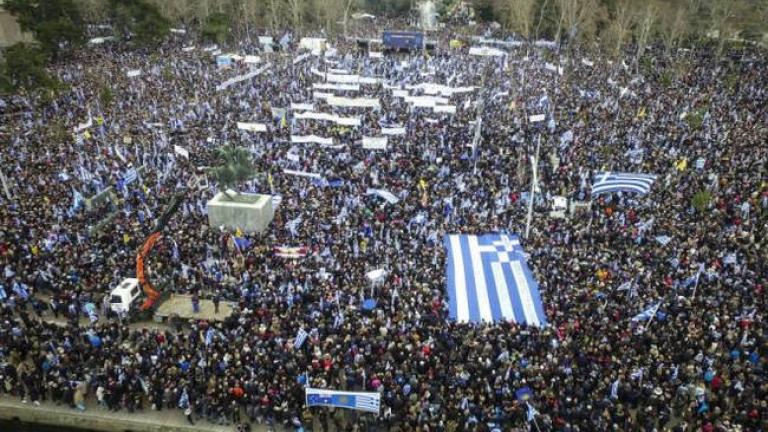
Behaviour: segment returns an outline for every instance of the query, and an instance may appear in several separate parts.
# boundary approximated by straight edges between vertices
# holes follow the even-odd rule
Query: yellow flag
[[[101,126],[104,122],[104,118],[102,116],[98,116],[97,115],[96,120],[97,125]]]
[[[423,190],[426,190],[428,185],[425,179],[421,178],[419,182],[419,188]]]
[[[91,134],[87,130],[83,132],[83,134],[84,138],[89,139],[91,138]]]
[[[39,251],[39,249],[37,245],[32,245],[31,250],[32,255],[38,255]]]
[[[238,227],[236,230],[235,235],[235,237],[242,237],[243,235],[243,234],[242,230]]]
[[[676,168],[680,171],[684,171],[687,167],[688,162],[687,158],[683,158],[675,164]]]
[[[638,110],[637,117],[642,119],[643,118],[645,117],[646,113],[646,108],[643,106]]]
[[[288,126],[287,121],[285,116],[284,115],[281,119],[281,127],[284,128]]]
[[[130,236],[126,233],[124,233],[123,236],[123,243],[127,245],[130,241]]]

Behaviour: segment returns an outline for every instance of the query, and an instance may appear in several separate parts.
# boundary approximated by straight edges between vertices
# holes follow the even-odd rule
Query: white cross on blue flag
[[[537,326],[546,326],[546,320],[537,284],[528,266],[518,237],[514,235],[499,234],[471,235],[452,234],[444,236],[444,243],[447,253],[447,292],[449,299],[449,317],[459,322],[487,322],[510,321]]]

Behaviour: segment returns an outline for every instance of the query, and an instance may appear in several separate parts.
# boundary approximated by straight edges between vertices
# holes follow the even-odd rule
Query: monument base
[[[229,196],[222,192],[217,193],[207,204],[208,218],[210,227],[219,227],[223,226],[233,230],[240,229],[245,232],[263,232],[275,216],[272,206],[272,197],[268,195],[244,193],[236,193],[232,191],[228,191]]]

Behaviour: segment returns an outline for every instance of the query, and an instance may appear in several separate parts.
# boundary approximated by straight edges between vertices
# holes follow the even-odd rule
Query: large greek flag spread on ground
[[[380,394],[376,392],[351,392],[310,388],[306,388],[306,406],[323,406],[336,407],[378,413],[380,408]]]
[[[633,192],[643,194],[649,193],[651,186],[656,178],[656,176],[651,174],[629,173],[603,172],[599,172],[595,174],[595,180],[592,186],[592,194],[597,195],[603,193],[620,192]]]
[[[512,321],[529,325],[542,326],[547,324],[537,284],[528,268],[519,239],[516,235],[497,234],[473,235],[450,234],[444,237],[444,244],[447,251],[447,291],[449,298],[449,316],[459,322],[483,322]]]

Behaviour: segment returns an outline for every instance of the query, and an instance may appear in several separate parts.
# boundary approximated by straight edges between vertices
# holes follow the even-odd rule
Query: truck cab
[[[126,278],[111,291],[110,296],[110,307],[111,311],[119,315],[122,314],[127,314],[133,309],[138,307],[137,302],[138,297],[141,295],[141,289],[137,278]]]

